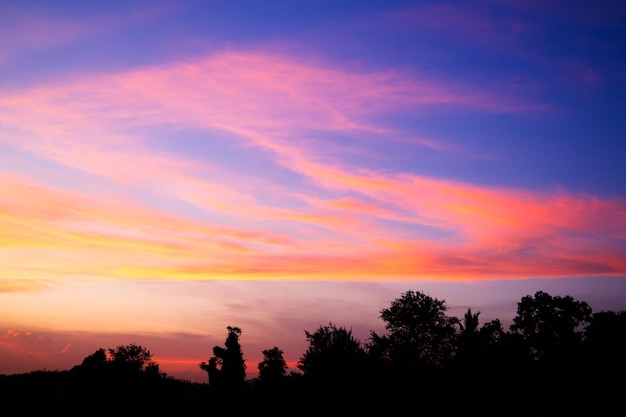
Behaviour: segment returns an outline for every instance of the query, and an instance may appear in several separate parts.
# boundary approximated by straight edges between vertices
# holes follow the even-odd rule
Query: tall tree
[[[482,342],[479,330],[479,318],[480,312],[472,313],[471,308],[468,308],[467,312],[464,314],[463,319],[458,321],[460,331],[458,338],[455,355],[455,360],[456,364],[465,367],[470,367],[475,365],[482,350]]]
[[[457,319],[446,315],[447,307],[444,300],[439,300],[419,291],[410,290],[404,293],[398,298],[392,301],[390,307],[381,310],[380,318],[386,322],[385,327],[390,334],[381,336],[372,331],[368,347],[370,351],[382,356],[391,366],[395,371],[401,374],[410,375],[416,371],[441,367],[450,359],[453,353]]]
[[[246,368],[245,362],[239,341],[239,338],[242,332],[241,328],[228,326],[227,328],[228,332],[224,347],[214,346],[213,351],[213,357],[207,362],[203,362],[199,364],[200,368],[208,373],[210,385],[220,388],[232,388],[240,386],[245,382]]]
[[[592,310],[586,302],[576,300],[569,296],[554,296],[542,291],[537,291],[534,296],[527,295],[522,298],[517,307],[517,313],[509,329],[523,336],[528,346],[531,357],[540,362],[549,363],[561,362],[568,359],[581,350],[584,328],[590,322]]]

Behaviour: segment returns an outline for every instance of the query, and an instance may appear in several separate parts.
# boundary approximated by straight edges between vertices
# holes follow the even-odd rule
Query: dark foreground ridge
[[[299,372],[288,373],[281,349],[274,347],[263,351],[264,360],[259,364],[259,379],[245,380],[246,365],[239,341],[242,329],[229,326],[224,346],[213,346],[213,356],[198,366],[207,372],[208,383],[200,384],[177,379],[161,373],[147,348],[133,344],[98,350],[70,370],[56,371],[42,370],[18,375],[0,375],[0,396],[3,414],[9,416],[61,415],[66,416],[147,416],[155,415],[296,416],[517,416],[524,417],[613,415],[623,408],[626,365],[626,312],[603,311],[594,313],[585,302],[540,292],[521,298],[512,326],[506,331],[497,319],[479,326],[479,312],[467,311],[463,318],[448,317],[446,303],[420,292],[408,291],[381,311],[380,318],[386,322],[386,335],[374,333],[365,344],[354,338],[350,329],[330,323],[305,333],[309,346],[298,362]]]

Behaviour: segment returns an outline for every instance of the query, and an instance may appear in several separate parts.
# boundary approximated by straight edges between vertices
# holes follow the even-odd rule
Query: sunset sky
[[[498,317],[508,326],[521,297],[541,290],[587,301],[594,310],[626,310],[626,3],[618,1],[341,1],[28,1],[0,2],[0,374],[70,368],[98,349],[137,342],[150,350],[164,373],[206,383],[207,377],[197,365],[211,356],[212,346],[223,345],[229,325],[242,328],[241,342],[251,378],[264,349],[279,346],[292,368],[308,346],[303,332],[331,322],[351,329],[364,342],[372,331],[385,332],[378,313],[409,288],[446,301],[450,314],[459,317],[469,308],[480,313],[481,323]]]

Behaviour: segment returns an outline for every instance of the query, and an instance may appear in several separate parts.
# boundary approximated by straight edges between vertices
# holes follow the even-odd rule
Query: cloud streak
[[[0,143],[25,157],[54,163],[96,185],[106,184],[112,192],[101,194],[89,188],[71,191],[68,184],[49,185],[44,178],[18,177],[2,171],[2,240],[11,261],[2,278],[45,278],[49,273],[117,278],[222,279],[319,279],[358,280],[428,278],[468,279],[625,273],[626,201],[589,195],[497,188],[421,176],[413,172],[360,167],[340,145],[334,147],[324,140],[326,134],[348,134],[365,151],[374,154],[366,137],[402,142],[405,134],[385,123],[383,116],[399,111],[431,111],[433,105],[495,112],[520,110],[522,101],[466,87],[460,89],[398,72],[356,73],[280,55],[226,51],[196,60],[105,75],[93,75],[59,84],[5,95],[0,100]],[[218,152],[199,155],[192,143],[186,153],[176,149],[176,136],[189,128],[202,132],[202,146],[231,147],[242,155],[260,151],[265,164],[289,173],[276,181],[261,171],[252,183],[233,159],[223,160]],[[195,210],[192,218],[178,213],[182,206]],[[156,139],[162,130],[174,137],[164,142]],[[35,255],[40,259],[34,266],[27,261]]]

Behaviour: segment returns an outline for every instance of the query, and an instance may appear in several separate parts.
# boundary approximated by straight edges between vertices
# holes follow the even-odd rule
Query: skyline
[[[520,297],[543,289],[555,295],[573,295],[599,309],[626,309],[626,252],[626,118],[626,7],[610,0],[593,7],[583,2],[550,1],[538,6],[515,1],[437,2],[254,2],[110,2],[106,6],[67,1],[50,6],[44,1],[0,5],[0,261],[0,315],[4,318],[0,334],[0,373],[24,371],[80,360],[97,349],[144,340],[164,371],[188,375],[226,337],[226,325],[241,326],[243,351],[252,363],[260,358],[262,349],[280,346],[292,365],[305,348],[304,331],[329,321],[352,328],[362,340],[369,330],[383,331],[377,313],[406,290],[427,288],[432,296],[445,300],[457,316],[469,307],[487,317],[511,320]]]

